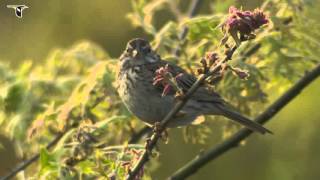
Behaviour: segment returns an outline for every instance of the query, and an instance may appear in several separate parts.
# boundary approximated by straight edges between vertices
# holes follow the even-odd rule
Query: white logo
[[[13,8],[15,10],[15,14],[18,18],[22,18],[23,13],[22,13],[24,9],[29,8],[28,6],[24,5],[7,5],[7,8]]]

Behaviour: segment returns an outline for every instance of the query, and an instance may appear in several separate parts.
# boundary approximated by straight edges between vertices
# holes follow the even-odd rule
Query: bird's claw
[[[160,134],[162,130],[162,126],[160,122],[155,122],[153,126],[153,132],[159,134]]]
[[[169,141],[169,137],[168,139],[169,135],[167,130],[164,130],[161,134],[161,138],[166,145]]]

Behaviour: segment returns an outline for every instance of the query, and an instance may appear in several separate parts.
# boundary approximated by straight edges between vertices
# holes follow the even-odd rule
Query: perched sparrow
[[[176,65],[166,61],[162,60],[158,54],[152,50],[148,41],[139,38],[129,41],[125,50],[120,58],[119,64],[120,68],[117,78],[118,92],[122,100],[130,112],[137,116],[140,119],[150,125],[154,125],[156,122],[160,122],[174,106],[176,100],[175,95],[175,91],[170,91],[163,95],[163,87],[154,85],[154,79],[159,68],[166,66],[170,68],[173,75],[181,75],[179,79],[179,85],[185,91],[187,91],[197,79]],[[203,85],[198,89],[188,101],[179,113],[169,122],[168,127],[176,127],[191,124],[199,115],[222,115],[241,124],[254,131],[257,131],[261,133],[271,132],[259,124],[243,116],[239,113],[234,111],[229,108],[219,94],[213,92]]]

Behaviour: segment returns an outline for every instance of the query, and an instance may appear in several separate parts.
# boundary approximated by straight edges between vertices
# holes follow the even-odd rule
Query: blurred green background
[[[52,49],[59,47],[67,47],[83,39],[90,40],[100,45],[113,57],[118,57],[129,39],[136,37],[148,37],[142,30],[133,28],[126,15],[131,9],[130,1],[123,0],[95,0],[91,1],[75,0],[67,1],[57,0],[38,1],[34,0],[26,1],[1,1],[0,14],[0,60],[15,67],[25,60],[31,59],[34,63],[41,63]],[[274,135],[263,136],[255,134],[248,139],[246,146],[237,148],[219,158],[203,168],[189,179],[231,179],[246,180],[250,179],[257,180],[316,180],[320,179],[319,163],[320,159],[320,111],[319,107],[320,97],[319,93],[320,81],[317,80],[266,125],[273,131]],[[170,144],[160,146],[161,154],[158,160],[160,164],[152,174],[153,179],[163,179],[198,153],[215,144],[221,139],[220,135],[216,137],[211,137],[206,145],[197,145],[185,142],[182,137],[180,129],[170,131]],[[16,160],[9,140],[3,136],[0,140],[5,149],[0,148],[0,175],[12,168]],[[24,3],[31,8],[24,11],[23,20],[15,17],[12,9],[7,9],[6,4],[20,4]],[[260,1],[244,0],[236,2],[250,9],[259,6]],[[157,24],[165,23],[171,15],[161,11],[157,16]],[[201,13],[205,13],[208,9],[209,0],[207,0],[201,8]],[[221,126],[217,123],[211,130],[221,132]]]

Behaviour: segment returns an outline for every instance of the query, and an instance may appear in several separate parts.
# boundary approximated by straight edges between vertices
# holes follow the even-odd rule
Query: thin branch
[[[155,127],[155,131],[151,137],[149,141],[147,141],[146,149],[137,162],[131,171],[126,178],[128,180],[133,180],[142,169],[144,165],[149,159],[150,152],[151,152],[156,145],[162,133],[172,118],[180,111],[190,98],[203,83],[205,80],[207,78],[218,71],[221,68],[222,64],[223,64],[229,60],[231,60],[232,56],[237,48],[237,46],[233,46],[227,54],[226,52],[226,57],[222,60],[217,63],[214,67],[212,67],[208,73],[200,75],[198,79],[181,99],[178,99],[178,101],[173,108],[160,123],[160,124]]]
[[[130,140],[127,142],[130,144],[134,144],[138,142],[141,138],[148,134],[151,134],[152,130],[150,127],[146,126],[140,130],[132,136]]]
[[[135,144],[143,137],[147,135],[151,136],[152,130],[149,126],[146,126],[144,127],[137,132],[133,134],[128,142],[128,144]],[[110,144],[108,143],[102,143],[95,147],[96,148],[100,148],[98,149],[104,148],[110,146]]]
[[[213,147],[206,152],[199,155],[177,171],[170,177],[167,179],[176,180],[185,179],[191,175],[195,173],[202,167],[211,161],[235,147],[237,147],[240,142],[245,139],[252,134],[251,130],[244,128],[232,136],[225,140],[219,144]],[[273,117],[291,101],[305,88],[312,82],[317,79],[320,75],[320,64],[318,64],[313,70],[305,74],[299,81],[280,97],[262,113],[254,120],[257,122],[263,124],[270,120]]]
[[[244,60],[246,57],[250,57],[251,56],[255,53],[261,48],[261,44],[259,43],[258,43],[254,45],[247,50],[249,51],[246,51],[243,55]]]
[[[203,2],[203,0],[193,0],[191,3],[190,7],[187,14],[188,14],[188,17],[191,18],[195,16],[199,10],[201,5]],[[182,30],[178,36],[180,42],[178,43],[182,44],[182,42],[185,38],[188,32],[188,27],[184,26]],[[173,50],[175,51],[173,53],[175,57],[179,57],[180,55],[181,48],[179,47],[177,47],[177,48]]]
[[[16,175],[16,174],[25,169],[34,162],[38,160],[40,156],[40,153],[38,153],[29,159],[25,161],[16,167],[10,173],[5,176],[0,178],[0,180],[8,180],[15,177]],[[56,136],[46,147],[47,150],[51,149],[54,145],[56,145],[63,136],[65,133],[62,132],[62,133],[57,134]]]

